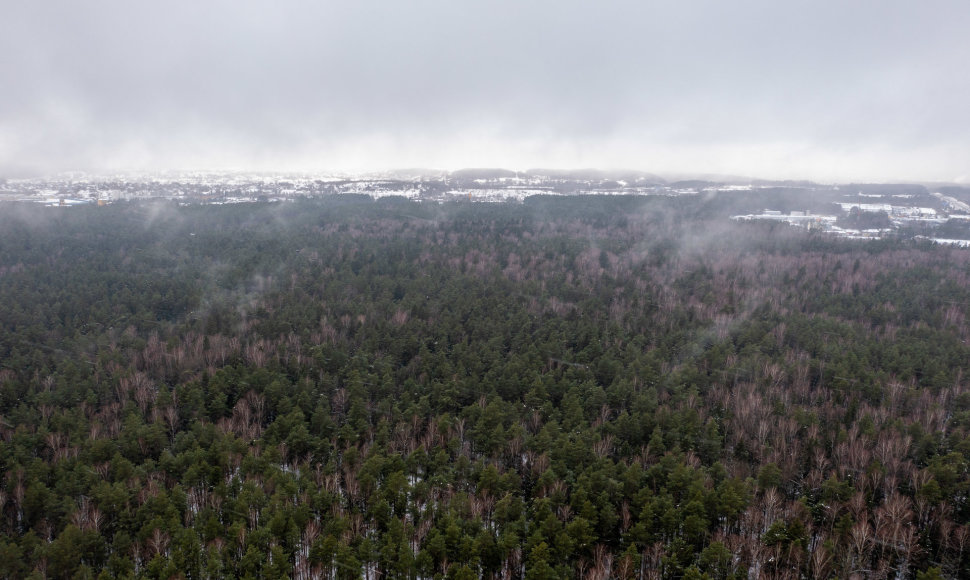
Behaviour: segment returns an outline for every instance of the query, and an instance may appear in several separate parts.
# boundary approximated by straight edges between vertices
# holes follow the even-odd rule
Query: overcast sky
[[[0,1],[0,176],[72,170],[103,171],[157,169],[347,170],[417,167],[630,168],[661,173],[731,174],[773,178],[970,181],[970,3],[965,0],[648,0],[548,1],[512,0],[176,1]]]

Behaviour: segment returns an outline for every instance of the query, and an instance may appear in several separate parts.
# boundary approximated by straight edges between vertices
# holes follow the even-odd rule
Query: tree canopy
[[[914,240],[845,241],[776,224],[725,222],[714,211],[722,201],[691,197],[535,197],[522,204],[435,204],[346,196],[277,204],[180,207],[167,202],[135,202],[64,210],[9,204],[0,221],[0,577],[72,578],[541,578],[956,577],[970,574],[970,403],[969,252]]]

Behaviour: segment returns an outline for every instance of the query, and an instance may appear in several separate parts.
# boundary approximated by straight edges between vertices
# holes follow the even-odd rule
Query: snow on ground
[[[939,199],[948,205],[952,208],[956,209],[963,212],[970,213],[970,205],[954,198],[949,196],[946,196],[941,193],[936,192],[931,194],[933,196]]]
[[[935,243],[939,244],[950,245],[955,245],[961,247],[970,247],[970,240],[953,239],[939,238],[927,238]]]

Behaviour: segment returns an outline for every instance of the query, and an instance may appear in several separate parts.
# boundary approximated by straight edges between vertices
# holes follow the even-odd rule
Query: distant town
[[[72,174],[54,178],[6,180],[0,182],[0,200],[34,202],[55,206],[106,203],[138,199],[159,198],[193,204],[202,203],[213,204],[282,201],[303,197],[356,194],[374,197],[398,196],[416,200],[437,202],[470,200],[479,202],[518,201],[533,195],[554,195],[609,194],[616,195],[697,194],[699,182],[668,183],[656,176],[639,172],[616,175],[595,171],[541,171],[517,172],[505,170],[488,169],[439,172],[424,170],[384,172],[377,174],[349,175],[268,175],[225,172],[173,173],[153,175],[96,177]]]
[[[142,200],[168,200],[181,205],[212,204],[269,203],[336,195],[354,195],[375,198],[402,198],[420,202],[520,202],[532,196],[597,195],[670,196],[699,196],[713,211],[738,222],[771,221],[851,239],[877,239],[894,235],[970,247],[970,187],[948,184],[822,184],[806,181],[771,181],[733,178],[717,179],[668,180],[652,174],[633,171],[468,169],[448,172],[415,169],[355,175],[261,174],[230,172],[170,172],[140,175],[94,176],[76,173],[40,178],[0,179],[0,202],[36,203],[57,208],[91,205],[99,206]]]

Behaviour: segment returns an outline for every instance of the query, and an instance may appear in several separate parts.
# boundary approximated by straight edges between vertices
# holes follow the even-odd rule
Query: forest
[[[462,580],[816,578],[970,578],[970,251],[912,239],[842,240],[779,223],[730,222],[720,196],[538,196],[519,203],[431,203],[348,195],[285,202],[211,206],[147,200],[63,209],[7,202],[0,212],[0,578],[241,578]]]

